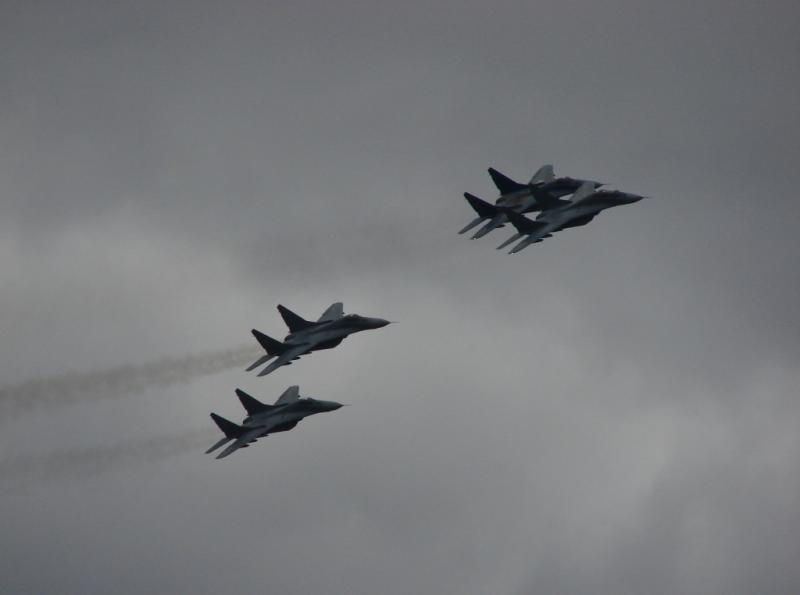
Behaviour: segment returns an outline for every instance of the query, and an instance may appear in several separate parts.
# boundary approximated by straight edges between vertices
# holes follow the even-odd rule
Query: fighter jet
[[[528,199],[530,188],[537,187],[547,192],[555,198],[560,198],[573,193],[584,183],[592,180],[584,180],[567,177],[555,178],[553,165],[544,165],[538,170],[527,184],[517,182],[493,168],[488,169],[489,174],[500,193],[499,197],[496,201],[496,205],[513,206]],[[604,184],[597,182],[593,182],[596,188]]]
[[[558,231],[587,224],[602,211],[609,208],[626,204],[630,204],[643,200],[643,196],[618,191],[596,190],[593,182],[585,182],[574,194],[572,200],[565,206],[542,212],[536,220],[531,220],[510,209],[506,211],[507,216],[518,232],[499,246],[499,250],[525,236],[525,239],[515,246],[509,253],[517,253],[529,245],[543,240]]]
[[[316,322],[306,320],[282,305],[277,307],[290,331],[282,343],[253,328],[252,333],[261,346],[266,350],[266,354],[246,369],[250,371],[264,364],[272,358],[278,357],[258,374],[258,376],[267,375],[279,367],[290,364],[301,356],[313,351],[337,347],[346,336],[356,332],[384,327],[391,323],[385,319],[365,317],[354,314],[344,315],[342,303],[333,303]]]
[[[509,206],[503,205],[495,205],[468,193],[464,193],[465,197],[479,216],[458,232],[463,233],[480,223],[486,221],[485,225],[474,234],[471,239],[476,239],[482,237],[494,229],[504,226],[509,221],[506,212],[509,209],[521,214],[536,211],[543,211],[567,205],[569,201],[561,200],[551,195],[546,191],[534,185],[527,190],[527,198]]]
[[[333,411],[343,406],[338,402],[317,400],[312,398],[299,398],[299,386],[290,386],[273,405],[264,404],[238,388],[236,393],[248,414],[240,426],[212,412],[211,418],[223,432],[225,436],[205,452],[210,453],[231,441],[234,441],[215,458],[224,458],[240,448],[245,448],[258,439],[273,433],[291,430],[305,417],[319,413]]]
[[[458,232],[462,234],[484,221],[488,222],[473,235],[471,239],[477,239],[508,222],[505,209],[510,208],[519,213],[542,211],[566,206],[567,202],[558,199],[576,191],[584,181],[567,177],[555,178],[553,165],[544,165],[538,170],[527,184],[518,183],[493,168],[489,168],[489,173],[501,194],[493,205],[465,192],[465,198],[479,216]],[[604,185],[594,181],[595,188]]]
[[[484,221],[491,220],[498,215],[502,213],[502,209],[480,198],[469,193],[465,192],[464,197],[478,216],[457,233],[462,234],[473,228]]]

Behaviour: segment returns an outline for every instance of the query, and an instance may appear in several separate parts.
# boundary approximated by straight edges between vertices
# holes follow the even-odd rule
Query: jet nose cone
[[[387,320],[378,318],[372,318],[370,319],[371,327],[374,328],[381,328],[391,324],[391,322]]]
[[[334,411],[344,406],[343,404],[336,402],[330,401],[326,401],[324,406],[326,411]]]
[[[629,204],[633,203],[638,202],[645,198],[644,196],[632,194],[624,194],[622,199],[625,204]]]

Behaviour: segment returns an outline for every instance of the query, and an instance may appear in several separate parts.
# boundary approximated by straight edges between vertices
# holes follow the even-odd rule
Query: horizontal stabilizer
[[[457,233],[463,234],[476,226],[486,219],[485,217],[479,217],[474,219]]]
[[[258,367],[259,367],[271,359],[273,355],[268,354],[263,356],[257,360],[246,369],[246,371],[251,371]]]
[[[306,320],[282,305],[278,305],[277,308],[284,321],[292,333],[299,331],[314,325],[316,323]]]
[[[208,454],[216,450],[227,443],[233,439],[226,436],[222,438],[205,452]]]
[[[509,252],[509,254],[514,254],[519,252],[528,246],[534,243],[537,243],[543,241],[540,239],[536,239],[534,240],[529,237],[518,244],[513,248]]]
[[[540,184],[545,184],[553,181],[555,177],[553,165],[548,164],[541,167],[537,171],[531,179],[530,182],[531,185]]]
[[[488,171],[495,185],[501,193],[503,195],[518,191],[526,188],[526,186],[511,179],[493,168],[489,168]]]
[[[240,437],[245,431],[243,427],[236,424],[212,412],[210,415],[212,419],[228,439],[233,439]]]
[[[496,248],[498,250],[502,249],[521,238],[525,234],[519,233],[517,233],[508,239]]]
[[[499,212],[499,208],[484,200],[469,193],[465,192],[464,196],[470,205],[478,214],[481,218],[492,218]]]
[[[286,347],[283,343],[268,336],[255,329],[252,329],[252,333],[261,346],[265,349],[270,356],[279,355],[285,351]]]
[[[219,459],[224,458],[228,456],[240,448],[245,448],[249,445],[245,444],[242,444],[238,441],[230,445],[214,458]]]
[[[496,216],[489,221],[472,236],[472,239],[477,239],[484,236],[491,231],[500,227],[504,226],[505,222],[508,220],[505,214],[502,210],[497,210],[499,211]]]
[[[273,406],[262,403],[242,390],[237,388],[235,392],[243,406],[245,408],[249,415],[253,415],[271,410]]]

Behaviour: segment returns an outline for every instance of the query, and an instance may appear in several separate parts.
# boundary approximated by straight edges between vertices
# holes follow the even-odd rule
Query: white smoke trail
[[[159,461],[194,450],[200,457],[209,443],[218,433],[212,427],[171,436],[165,436],[143,441],[122,443],[116,445],[63,450],[45,454],[20,455],[8,458],[0,463],[0,475],[3,479],[2,485],[8,488],[14,488],[15,481],[34,480],[77,479],[125,469],[131,466]]]
[[[65,406],[80,402],[119,398],[140,393],[153,388],[163,388],[176,384],[189,382],[198,377],[218,373],[233,367],[246,365],[264,352],[257,346],[243,346],[238,348],[174,358],[167,358],[136,366],[122,366],[100,371],[84,373],[69,373],[57,376],[35,379],[15,385],[0,388],[0,417],[5,420],[15,415],[40,408],[49,408],[60,405]]]

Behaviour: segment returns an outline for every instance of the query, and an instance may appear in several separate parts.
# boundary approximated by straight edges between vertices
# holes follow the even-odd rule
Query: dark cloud
[[[604,2],[384,4],[302,2],[277,6],[262,2],[107,5],[11,2],[0,25],[0,194],[0,266],[3,272],[0,365],[4,386],[19,386],[31,378],[131,366],[242,343],[253,326],[278,337],[284,330],[273,306],[283,302],[310,318],[338,299],[348,310],[401,321],[260,379],[233,370],[186,385],[153,385],[133,397],[42,408],[3,424],[3,461],[54,462],[80,452],[118,452],[203,426],[211,409],[232,418],[242,414],[231,392],[238,384],[267,401],[295,382],[310,395],[354,404],[219,462],[191,450],[97,474],[89,456],[79,483],[37,477],[3,496],[8,521],[0,569],[4,585],[16,592],[218,592],[262,590],[339,593],[773,593],[797,591],[798,577],[796,398],[798,206],[792,184],[799,148],[796,3],[680,2],[658,7],[621,0]],[[494,250],[507,233],[472,242],[454,233],[471,217],[460,193],[495,196],[484,168],[492,165],[522,180],[547,161],[560,173],[597,178],[654,199],[602,214],[588,227],[558,235],[511,258]]]

